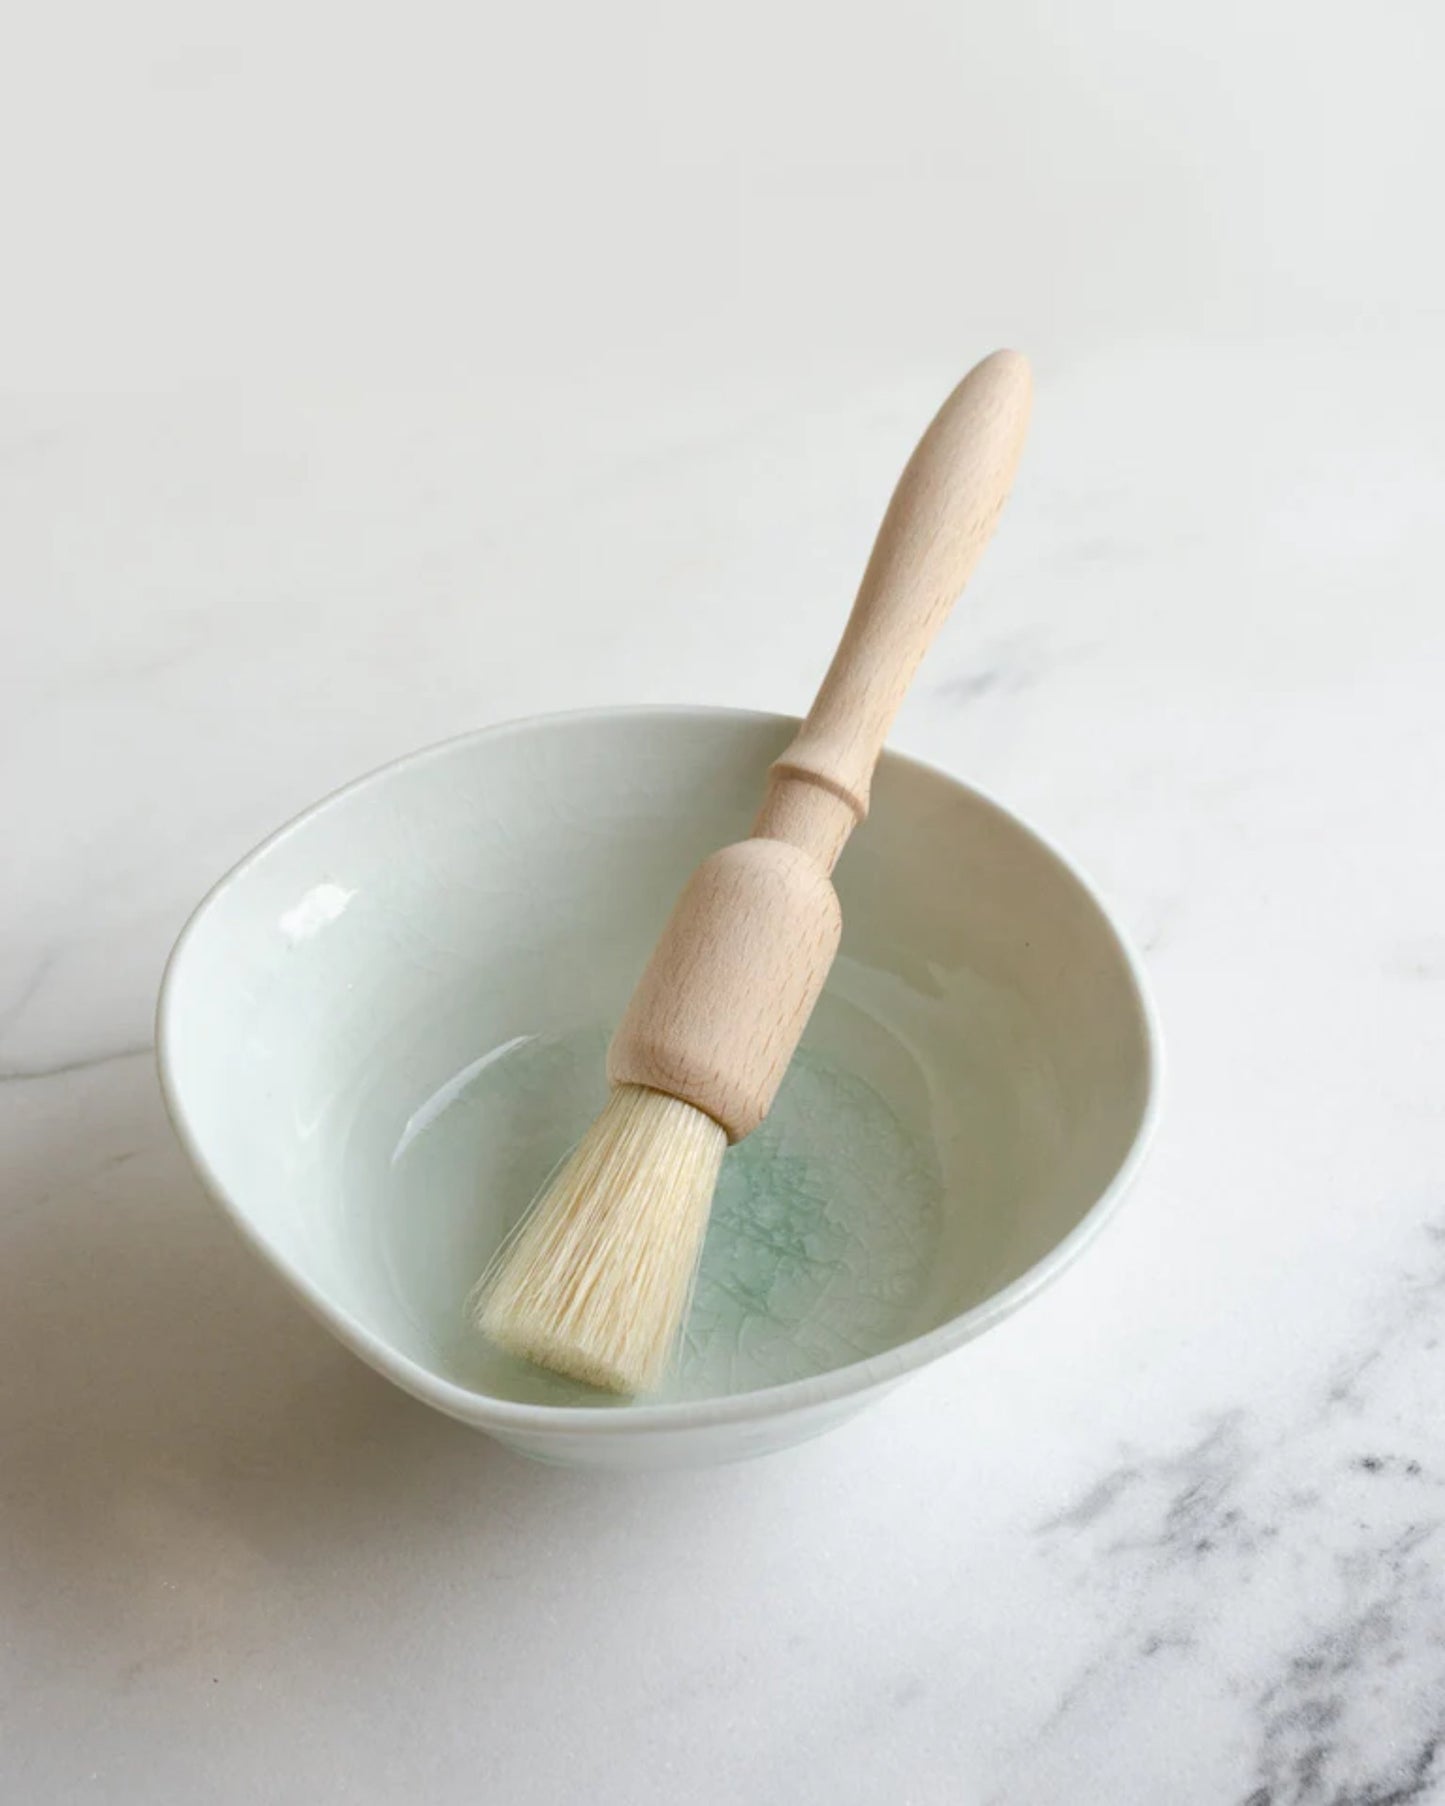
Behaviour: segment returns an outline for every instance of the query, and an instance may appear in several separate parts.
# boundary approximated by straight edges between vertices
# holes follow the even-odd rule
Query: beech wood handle
[[[734,1142],[749,1134],[766,1115],[837,953],[842,913],[829,873],[851,831],[866,812],[872,773],[894,715],[925,651],[970,573],[998,517],[1020,455],[1031,400],[1028,366],[1019,354],[1001,350],[976,367],[945,402],[911,458],[893,494],[841,643],[805,724],[770,773],[767,795],[751,837],[706,859],[684,889],[612,1041],[607,1066],[612,1084],[637,1084],[677,1097],[712,1116]]]
[[[854,825],[866,815],[873,772],[894,717],[921,660],[964,586],[993,530],[1015,475],[1028,424],[1032,387],[1028,364],[1020,353],[1001,349],[976,365],[944,402],[903,471],[887,509],[841,642],[803,726],[771,770],[768,795],[753,831],[757,837],[787,840],[812,852],[829,871]]]

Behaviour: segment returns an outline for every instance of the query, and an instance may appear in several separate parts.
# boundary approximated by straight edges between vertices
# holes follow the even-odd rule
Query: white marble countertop
[[[83,46],[49,13],[0,75],[11,272],[0,300],[0,787],[6,846],[0,933],[0,1795],[8,1802],[742,1802],[1392,1806],[1445,1799],[1445,753],[1440,531],[1445,514],[1445,342],[1429,191],[1443,143],[1427,80],[1442,28],[1423,7],[1380,18],[1362,45],[1340,9],[1311,9],[1309,50],[1223,8],[1207,61],[1142,7],[995,18],[982,68],[952,11],[920,4],[897,44],[863,14],[745,7],[705,23],[629,5],[550,22],[418,9],[413,25],[318,4],[197,23],[151,5],[96,17]],[[164,1123],[148,1049],[165,949],[201,890],[266,830],[336,783],[421,743],[510,715],[603,701],[696,700],[795,708],[808,698],[901,457],[961,367],[1000,339],[1037,353],[1037,428],[1006,527],[903,712],[894,742],[975,780],[1044,828],[1092,872],[1146,951],[1171,1055],[1158,1148],[1123,1215],[1068,1278],[1003,1326],[819,1443],[735,1469],[618,1479],[532,1467],[393,1391],[307,1321],[208,1207]],[[1358,131],[1334,134],[1334,95],[1348,86]]]

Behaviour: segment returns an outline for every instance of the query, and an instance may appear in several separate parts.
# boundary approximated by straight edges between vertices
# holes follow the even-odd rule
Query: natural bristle
[[[714,1119],[686,1103],[645,1087],[621,1084],[548,1190],[477,1286],[472,1309],[475,1324],[497,1345],[540,1365],[610,1391],[633,1393],[651,1390],[665,1373],[689,1301],[718,1173],[728,1138]]]

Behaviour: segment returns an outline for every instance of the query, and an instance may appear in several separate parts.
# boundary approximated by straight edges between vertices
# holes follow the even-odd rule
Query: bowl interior
[[[605,1042],[682,881],[706,852],[746,833],[766,769],[794,726],[777,718],[698,711],[623,711],[533,722],[447,744],[377,774],[312,811],[253,854],[202,906],[175,953],[162,1010],[163,1060],[172,1109],[212,1184],[275,1263],[334,1318],[442,1379],[493,1399],[634,1409],[496,1354],[466,1327],[463,1304],[477,1273],[603,1101]],[[769,1123],[727,1157],[672,1397],[705,1398],[803,1379],[874,1356],[965,1313],[1024,1275],[1078,1226],[1118,1173],[1142,1127],[1151,1083],[1148,1027],[1129,960],[1093,896],[1054,854],[1004,811],[940,773],[890,756],[879,770],[873,810],[836,875],[846,922],[841,956]]]

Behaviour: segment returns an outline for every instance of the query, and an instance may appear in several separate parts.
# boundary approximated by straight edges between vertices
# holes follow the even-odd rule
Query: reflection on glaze
[[[295,905],[280,916],[277,925],[283,936],[293,944],[306,940],[340,917],[357,894],[354,889],[347,889],[335,883],[323,882],[309,889]]]
[[[525,1034],[513,1037],[474,1060],[441,1086],[409,1117],[391,1156],[393,1166],[399,1161],[416,1137],[429,1127],[447,1108],[461,1096],[477,1077],[498,1061],[535,1040],[536,1036]]]

